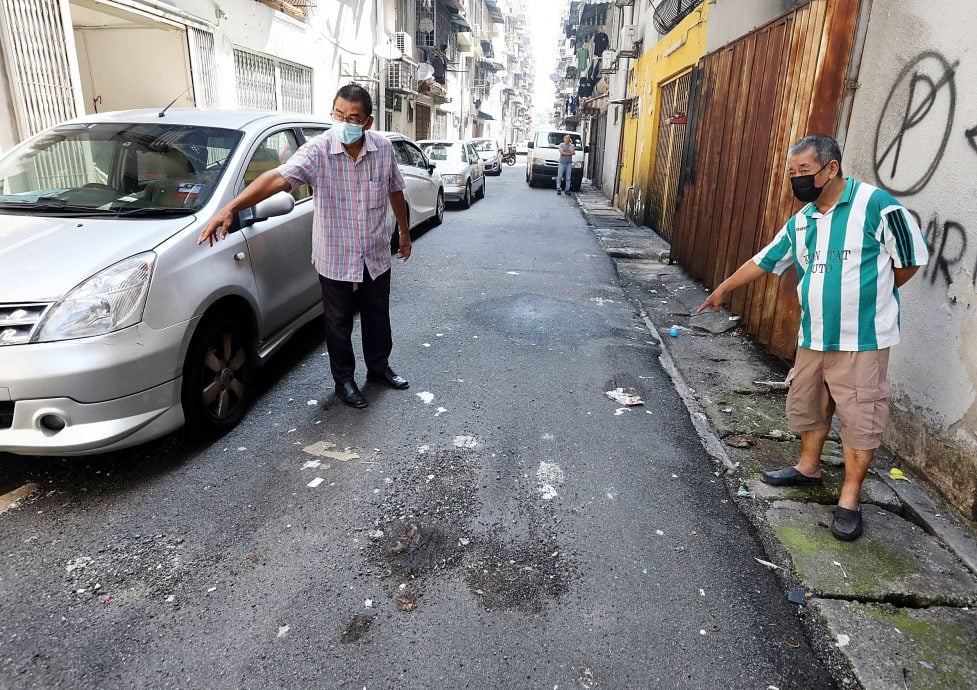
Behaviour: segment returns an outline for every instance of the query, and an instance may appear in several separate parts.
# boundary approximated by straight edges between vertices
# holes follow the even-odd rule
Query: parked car
[[[471,140],[484,163],[486,174],[496,176],[501,175],[502,169],[502,151],[497,141],[493,139],[483,138],[476,138]]]
[[[529,140],[520,140],[516,145],[516,152],[517,156],[523,155],[527,155],[529,148],[528,146]]]
[[[483,162],[470,142],[443,140],[423,140],[418,142],[422,150],[437,168],[441,175],[446,200],[458,203],[464,208],[470,208],[473,198],[483,198],[485,194],[485,178]]]
[[[558,148],[566,135],[570,135],[576,152],[572,159],[571,180],[571,189],[579,192],[583,177],[584,155],[589,152],[589,147],[583,146],[580,134],[576,132],[559,130],[542,130],[535,133],[532,139],[528,142],[529,152],[527,156],[526,179],[528,186],[534,187],[547,182],[555,188],[555,183],[558,173],[558,166],[560,157]]]
[[[441,176],[436,166],[421,150],[417,143],[398,132],[376,132],[386,137],[392,142],[398,161],[400,170],[406,183],[405,195],[408,205],[409,223],[411,230],[428,221],[435,225],[440,224],[443,219],[445,204],[445,191]],[[388,216],[388,223],[391,229],[392,246],[396,247],[399,240],[399,233],[391,211]]]
[[[241,420],[252,398],[255,371],[303,325],[322,313],[321,294],[311,257],[312,202],[309,187],[282,192],[239,214],[235,230],[212,248],[195,244],[204,223],[251,180],[287,159],[302,143],[328,130],[329,124],[314,117],[242,111],[171,110],[161,117],[157,109],[92,115],[45,130],[0,158],[0,451],[36,455],[80,455],[119,449],[155,438],[187,424],[196,431],[220,434]],[[437,214],[437,194],[416,198],[408,182],[412,218]],[[416,177],[437,180],[436,172],[425,170]]]

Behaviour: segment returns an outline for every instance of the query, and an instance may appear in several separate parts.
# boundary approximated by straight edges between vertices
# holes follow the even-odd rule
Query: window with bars
[[[312,68],[298,65],[238,48],[234,48],[234,57],[238,108],[268,110],[279,110],[303,113],[313,113]]]
[[[294,18],[307,22],[311,16],[312,12],[315,8],[316,2],[312,0],[255,0],[259,3],[265,5]]]

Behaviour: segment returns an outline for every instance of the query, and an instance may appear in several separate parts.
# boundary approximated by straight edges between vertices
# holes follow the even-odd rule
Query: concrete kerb
[[[801,586],[816,596],[816,590],[803,574],[795,571],[797,554],[782,539],[771,523],[768,511],[788,496],[762,495],[749,491],[744,497],[741,477],[750,473],[730,456],[707,414],[670,352],[670,343],[662,336],[641,299],[628,295],[638,306],[642,319],[649,331],[661,345],[659,361],[668,373],[688,412],[707,454],[724,468],[728,477],[727,486],[735,501],[757,530],[769,559],[790,565],[779,570],[786,588]],[[879,687],[883,666],[873,656],[885,655],[885,650],[862,644],[847,647],[834,638],[838,630],[854,624],[856,607],[842,608],[809,606],[811,615],[803,615],[813,643],[842,686],[849,686],[855,683],[868,687]],[[887,499],[865,501],[891,510],[897,506],[891,500],[896,497],[903,507],[899,512],[936,539],[933,549],[945,548],[962,563],[963,571],[977,572],[977,542],[939,512],[935,504],[918,485],[881,478],[877,483]],[[618,260],[634,263],[636,259],[655,258],[633,248],[621,250],[609,245],[619,238],[634,235],[636,245],[647,246],[640,238],[640,229],[629,223],[631,232],[615,223],[605,223],[609,203],[600,193],[593,192],[577,197],[583,215],[597,236],[603,249],[613,259],[621,279],[625,280]],[[876,601],[908,602],[912,606],[913,597],[895,591],[892,596],[884,593]],[[880,619],[871,634],[881,637],[887,634],[889,621]],[[972,601],[969,591],[967,595],[956,597],[954,602],[958,607]],[[925,606],[941,598],[924,596],[918,599]],[[866,631],[872,624],[862,621],[854,627],[860,631]],[[977,644],[977,639],[967,636],[960,644]],[[977,672],[976,662],[968,672]],[[897,515],[892,515],[893,520],[903,522]],[[831,601],[814,598],[811,602]],[[810,500],[790,495],[795,500]],[[933,687],[944,687],[938,681]],[[819,510],[814,502],[811,509]],[[849,619],[843,615],[851,611]]]

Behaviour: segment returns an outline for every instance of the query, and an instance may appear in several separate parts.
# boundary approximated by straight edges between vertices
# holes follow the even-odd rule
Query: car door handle
[[[240,261],[244,260],[246,257],[246,255],[244,251],[236,253],[233,257],[235,261]]]

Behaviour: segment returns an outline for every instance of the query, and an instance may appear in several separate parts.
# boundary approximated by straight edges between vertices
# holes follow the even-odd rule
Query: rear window
[[[557,148],[562,142],[567,133],[557,132],[541,132],[536,135],[535,148]],[[582,149],[582,140],[579,134],[573,133],[569,133],[574,147],[579,150]]]
[[[457,161],[460,157],[461,150],[458,144],[438,142],[436,143],[429,143],[421,144],[421,148],[431,161]]]

